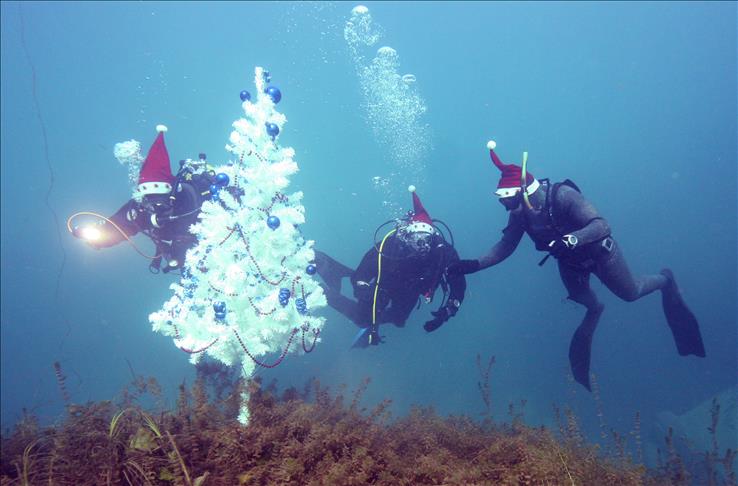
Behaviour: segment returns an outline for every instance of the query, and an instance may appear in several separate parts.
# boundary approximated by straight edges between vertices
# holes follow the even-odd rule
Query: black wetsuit
[[[181,268],[184,262],[186,251],[197,243],[197,238],[188,229],[197,221],[202,203],[209,194],[210,177],[203,175],[199,175],[192,178],[178,182],[171,194],[146,195],[140,203],[132,199],[127,202],[110,218],[129,238],[141,232],[150,237],[157,247],[157,255],[169,261],[171,266],[165,267],[165,272],[175,268]],[[105,236],[93,244],[97,248],[112,247],[126,238],[108,222],[104,222],[100,228]],[[151,270],[158,270],[161,258],[153,260]]]
[[[522,203],[510,212],[508,223],[499,242],[478,260],[478,269],[483,269],[500,263],[514,252],[524,233],[528,234],[539,251],[549,251],[551,241],[561,242],[565,235],[575,235],[578,241],[574,248],[556,254],[560,276],[568,292],[568,298],[585,306],[587,311],[583,320],[573,336],[569,352],[570,362],[575,379],[589,389],[590,354],[592,337],[604,307],[590,287],[590,275],[595,274],[607,288],[620,298],[630,302],[657,290],[665,290],[665,311],[669,299],[673,300],[678,294],[671,272],[633,277],[619,246],[612,236],[607,221],[600,216],[592,204],[584,198],[574,184],[569,181],[553,184],[543,179],[538,190],[528,198],[535,209],[530,209]],[[682,322],[669,321],[680,354],[706,355],[694,317],[679,298],[679,310],[682,314],[689,313]]]
[[[403,326],[421,296],[431,298],[438,287],[442,286],[448,290],[447,298],[456,308],[463,300],[466,287],[466,281],[463,275],[446,276],[444,272],[448,265],[459,260],[456,250],[439,238],[427,256],[420,256],[409,253],[400,239],[393,235],[386,240],[382,251],[381,266],[376,307],[376,324],[392,323],[398,326]],[[321,252],[316,251],[316,265],[319,273],[325,282],[325,292],[329,305],[347,317],[359,327],[367,327],[371,325],[375,286],[377,281],[379,257],[377,249],[373,246],[364,256],[355,271],[339,263]],[[343,277],[349,277],[354,291],[355,300],[347,298],[340,293],[340,282]]]
[[[501,240],[485,255],[479,259],[481,269],[497,264],[511,255],[518,245],[524,233],[528,234],[539,251],[548,251],[550,242],[570,234],[577,237],[579,243],[573,250],[557,257],[560,275],[571,299],[594,311],[602,307],[589,284],[589,277],[592,272],[616,295],[625,301],[633,301],[665,286],[669,280],[660,274],[635,277],[631,274],[619,246],[611,235],[607,221],[600,216],[592,204],[584,198],[580,192],[568,184],[551,184],[546,180],[542,180],[540,188],[529,198],[535,209],[530,210],[523,204],[511,212]]]

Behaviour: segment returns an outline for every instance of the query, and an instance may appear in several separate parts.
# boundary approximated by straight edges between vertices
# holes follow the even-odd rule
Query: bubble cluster
[[[117,143],[114,147],[114,155],[119,162],[128,169],[128,177],[132,188],[135,188],[137,184],[140,171],[144,158],[141,152],[141,144],[135,140],[129,140],[129,141]]]
[[[396,179],[402,178],[416,182],[422,182],[425,168],[422,160],[432,144],[429,127],[422,119],[427,109],[425,102],[418,92],[415,74],[400,74],[400,58],[398,52],[390,46],[380,46],[372,57],[370,49],[378,43],[382,36],[381,28],[374,23],[368,8],[359,4],[352,10],[350,19],[345,23],[344,36],[352,56],[362,93],[366,119],[379,143],[386,148],[394,170],[392,175],[397,177],[383,178],[383,184],[374,183],[374,188],[381,188],[385,199],[401,201],[406,181]]]

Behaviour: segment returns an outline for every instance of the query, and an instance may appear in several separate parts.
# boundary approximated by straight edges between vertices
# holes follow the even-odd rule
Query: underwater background
[[[345,35],[353,3],[122,3],[2,2],[2,224],[1,428],[11,427],[26,409],[53,423],[65,408],[52,364],[60,363],[72,402],[112,399],[136,374],[157,377],[173,403],[177,385],[194,380],[194,368],[170,340],[151,332],[148,316],[169,297],[173,275],[150,275],[146,261],[125,244],[99,253],[73,239],[64,226],[67,216],[85,209],[111,215],[131,196],[126,171],[113,157],[113,144],[135,138],[147,149],[160,122],[168,126],[167,143],[172,162],[206,152],[211,163],[225,163],[230,124],[242,114],[238,92],[252,88],[253,67],[265,66],[284,96],[278,108],[288,119],[279,141],[294,148],[300,169],[290,189],[305,191],[306,223],[301,230],[321,250],[353,268],[371,246],[376,227],[412,207],[407,185],[414,184],[430,215],[450,225],[461,258],[477,258],[497,242],[508,216],[492,194],[500,176],[489,160],[486,141],[494,138],[503,161],[520,163],[523,150],[529,152],[529,170],[539,178],[573,179],[609,222],[634,274],[673,269],[686,299],[699,319],[708,358],[679,357],[655,293],[631,304],[620,301],[593,279],[593,287],[607,307],[594,338],[592,364],[599,390],[597,398],[571,380],[567,357],[569,341],[585,310],[568,301],[554,262],[538,267],[541,256],[526,237],[514,255],[500,265],[468,277],[468,293],[459,314],[431,335],[421,328],[438,304],[422,305],[403,328],[383,327],[386,343],[363,350],[349,350],[356,326],[328,308],[321,343],[309,356],[290,355],[277,369],[258,372],[266,380],[299,387],[313,376],[325,385],[354,387],[370,376],[367,403],[392,398],[394,414],[404,414],[412,404],[433,405],[440,413],[478,416],[483,410],[476,359],[496,356],[490,379],[493,418],[505,421],[509,403],[524,407],[526,423],[554,425],[554,405],[575,410],[592,442],[611,428],[628,435],[639,412],[646,460],[652,462],[668,425],[702,448],[711,397],[721,394],[724,446],[736,448],[737,325],[737,160],[736,3],[592,3],[368,2],[373,30]],[[385,64],[374,62],[383,46],[392,46],[398,57]]]

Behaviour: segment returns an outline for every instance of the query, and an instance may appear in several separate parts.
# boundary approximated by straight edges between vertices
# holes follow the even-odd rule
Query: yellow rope
[[[140,255],[148,259],[153,260],[162,256],[159,254],[152,256],[147,255],[141,251],[138,247],[125,232],[124,230],[120,228],[117,224],[108,218],[98,213],[92,212],[84,211],[82,212],[78,212],[74,214],[67,219],[67,228],[69,232],[73,234],[73,229],[71,223],[73,219],[79,216],[86,215],[97,217],[111,224],[128,242]]]
[[[381,276],[381,264],[383,247],[386,241],[389,236],[396,232],[396,229],[392,229],[383,238],[379,248],[378,257],[378,264],[377,281],[376,281],[373,299],[372,314],[372,325],[376,327],[376,306],[379,287]],[[370,343],[372,338],[370,333],[369,339]]]

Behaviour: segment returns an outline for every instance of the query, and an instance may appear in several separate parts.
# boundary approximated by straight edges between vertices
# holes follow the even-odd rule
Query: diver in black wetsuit
[[[550,255],[557,259],[561,278],[569,294],[568,298],[585,306],[587,311],[570,344],[569,357],[574,379],[590,390],[589,374],[592,336],[604,308],[589,285],[590,274],[595,274],[607,288],[620,298],[630,303],[656,290],[661,290],[663,307],[680,355],[706,356],[697,321],[682,299],[671,270],[665,269],[659,274],[634,277],[628,267],[621,249],[613,238],[607,221],[599,215],[593,205],[584,198],[575,184],[568,180],[553,184],[546,179],[538,181],[528,172],[522,185],[522,168],[512,164],[504,164],[494,152],[495,142],[489,141],[488,146],[493,163],[502,173],[496,194],[510,215],[501,239],[488,253],[477,260],[463,260],[449,267],[448,274],[468,274],[500,263],[514,252],[524,233],[528,234],[539,251],[545,251],[550,254],[540,262],[541,266]]]
[[[197,220],[203,201],[211,195],[210,186],[215,183],[215,174],[209,170],[202,154],[199,163],[179,163],[182,167],[177,177],[172,175],[169,156],[165,144],[163,134],[167,128],[161,125],[156,128],[159,132],[149,151],[140,171],[139,182],[131,199],[109,218],[91,227],[75,228],[72,234],[83,239],[91,246],[97,249],[111,247],[139,233],[145,233],[156,245],[156,255],[149,267],[152,272],[159,272],[162,257],[168,262],[163,269],[164,273],[182,268],[187,250],[197,244],[197,238],[188,230]]]
[[[446,277],[445,270],[448,265],[459,260],[456,250],[445,240],[424,209],[417,195],[413,192],[414,212],[410,219],[401,223],[365,254],[356,270],[348,268],[321,252],[316,251],[316,265],[318,273],[325,282],[324,289],[329,305],[344,315],[362,329],[354,342],[354,347],[364,347],[369,344],[378,345],[381,341],[378,332],[379,324],[392,323],[401,328],[422,296],[428,303],[439,286],[443,287],[444,297],[437,311],[432,312],[434,318],[423,325],[427,332],[434,331],[456,314],[463,300],[466,287],[465,277],[461,274]],[[356,300],[346,297],[340,293],[341,281],[345,276],[350,278]]]

